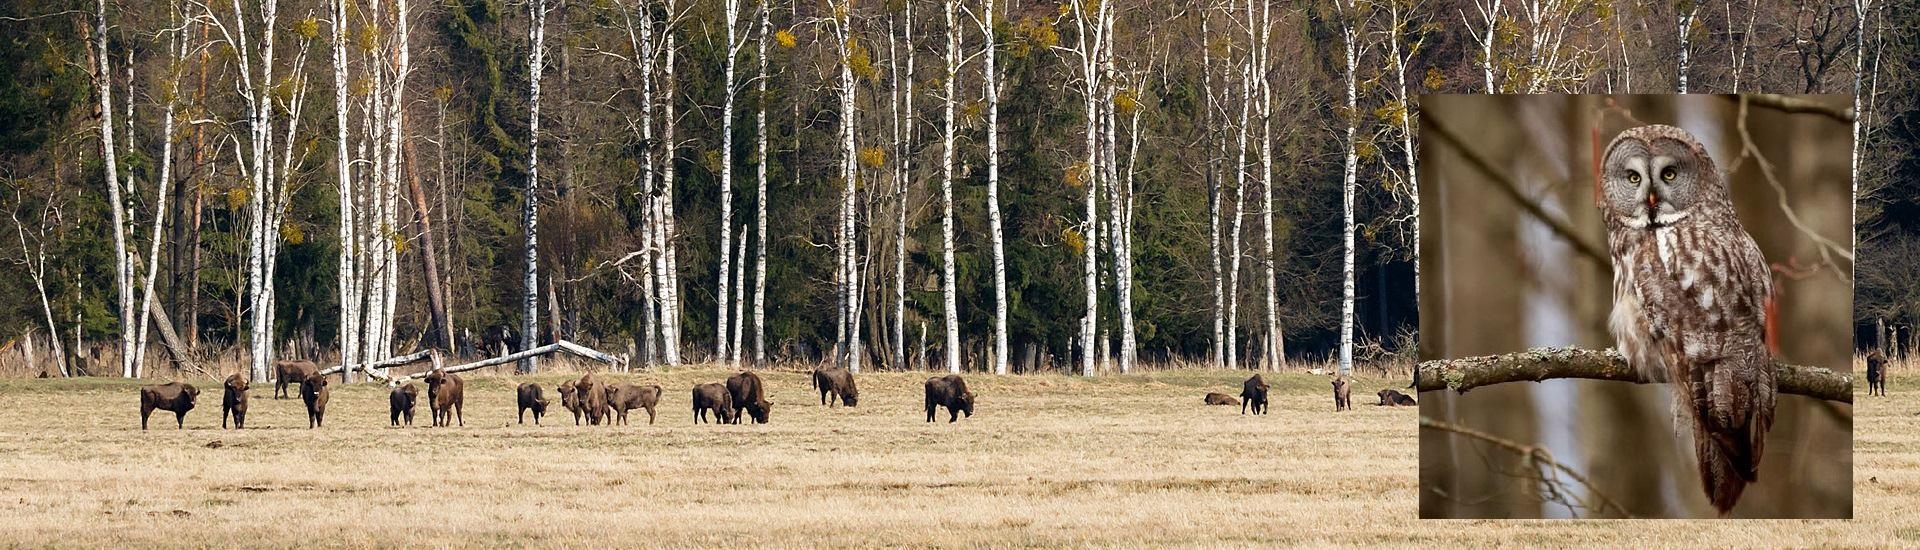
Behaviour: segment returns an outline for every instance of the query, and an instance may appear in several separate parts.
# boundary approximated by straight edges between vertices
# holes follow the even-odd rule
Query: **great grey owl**
[[[1650,380],[1668,382],[1673,391],[1677,430],[1690,425],[1700,474],[1707,497],[1722,516],[1729,514],[1748,483],[1755,482],[1775,407],[1776,377],[1769,347],[1769,324],[1773,315],[1770,272],[1762,252],[1737,219],[1725,179],[1699,141],[1683,129],[1664,125],[1648,125],[1625,130],[1608,145],[1601,168],[1601,207],[1605,212],[1613,270],[1614,301],[1609,325],[1624,358]]]

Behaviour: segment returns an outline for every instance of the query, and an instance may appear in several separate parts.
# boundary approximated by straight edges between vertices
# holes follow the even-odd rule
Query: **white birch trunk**
[[[336,169],[339,205],[339,237],[340,243],[338,275],[340,352],[342,364],[352,369],[361,362],[361,336],[364,329],[360,316],[361,292],[359,261],[361,256],[356,187],[348,145],[348,120],[350,113],[348,98],[348,63],[346,57],[346,43],[348,39],[345,21],[345,0],[332,0],[330,4],[331,42],[336,123]]]
[[[95,90],[99,101],[101,144],[110,211],[112,216],[116,275],[116,295],[118,302],[118,320],[121,326],[121,364],[123,377],[134,377],[133,360],[135,340],[132,309],[133,301],[129,278],[130,271],[125,231],[127,220],[117,161],[113,122],[112,81],[107,32],[106,11],[106,0],[97,0],[96,7],[94,32]]]
[[[1495,72],[1494,49],[1499,18],[1504,6],[1504,0],[1474,0],[1474,6],[1486,27],[1476,31],[1470,23],[1465,21],[1466,15],[1462,12],[1462,19],[1470,34],[1481,47],[1481,63],[1484,82],[1484,93],[1491,94],[1499,93],[1495,81]]]
[[[1241,368],[1238,336],[1240,275],[1243,255],[1242,241],[1246,194],[1248,152],[1254,103],[1255,81],[1254,66],[1257,60],[1255,26],[1251,24],[1253,19],[1252,0],[1243,9],[1249,23],[1247,40],[1249,49],[1246,63],[1241,70],[1241,110],[1236,141],[1236,158],[1234,164],[1234,213],[1230,225],[1230,236],[1227,305],[1226,363],[1229,368]]]
[[[1852,185],[1856,195],[1860,192],[1859,185],[1860,178],[1859,173],[1865,126],[1869,115],[1863,108],[1863,102],[1866,98],[1865,87],[1866,75],[1865,52],[1867,48],[1866,28],[1868,15],[1873,6],[1873,0],[1853,0],[1856,11],[1856,45],[1853,109],[1855,120],[1852,125],[1853,143],[1851,154]]]
[[[1338,363],[1338,371],[1341,376],[1350,376],[1352,367],[1353,333],[1355,314],[1355,188],[1357,184],[1357,154],[1356,150],[1357,110],[1357,78],[1359,15],[1355,0],[1338,0],[1342,5],[1342,36],[1345,58],[1345,73],[1343,77],[1346,95],[1343,201],[1343,291]]]
[[[143,376],[145,352],[148,348],[149,329],[159,265],[159,254],[168,212],[167,202],[171,194],[172,162],[176,108],[180,77],[174,68],[181,66],[189,30],[178,22],[178,2],[171,5],[172,27],[177,29],[169,39],[169,67],[168,89],[163,110],[161,164],[153,225],[149,242],[150,247],[146,263],[148,270],[141,282],[143,288],[138,326],[134,371],[136,376]]]
[[[893,333],[896,344],[895,361],[896,368],[905,368],[907,364],[905,316],[906,312],[906,277],[907,203],[911,189],[916,121],[914,105],[915,61],[913,1],[907,0],[904,9],[905,54],[906,75],[902,95],[904,107],[901,137],[897,153],[898,186],[896,198],[894,320]]]
[[[841,364],[858,373],[860,354],[854,348],[855,333],[857,272],[855,258],[857,254],[855,229],[857,185],[857,153],[855,137],[855,95],[857,90],[851,65],[854,36],[851,27],[852,0],[844,0],[835,8],[834,30],[838,41],[840,102],[841,177],[844,187],[840,214],[839,259],[839,295],[838,344]]]
[[[665,348],[667,365],[678,365],[682,363],[681,348],[683,312],[679,291],[680,283],[677,259],[676,227],[674,197],[676,173],[675,159],[677,155],[677,80],[675,76],[677,53],[676,17],[678,13],[675,0],[667,0],[665,6],[666,19],[663,40],[665,48],[664,66],[663,125],[662,139],[665,145],[661,171],[662,185],[659,201],[659,234],[656,238],[663,255],[663,274],[664,282],[661,286],[666,308],[662,316],[667,330]]]
[[[743,310],[746,301],[744,279],[747,266],[746,254],[747,250],[746,227],[744,223],[739,229],[740,238],[737,243],[737,249],[733,259],[733,287],[738,290],[732,298],[731,337],[729,348],[732,363],[739,363],[742,358],[741,342],[744,321]]]
[[[1400,42],[1403,25],[1411,24],[1411,14],[1403,18],[1400,3],[1391,3],[1392,30],[1389,34],[1389,44],[1396,82],[1397,96],[1403,107],[1400,111],[1400,136],[1404,154],[1404,166],[1408,189],[1404,194],[1413,217],[1413,267],[1415,296],[1420,292],[1420,263],[1418,259],[1421,242],[1421,230],[1419,221],[1420,205],[1417,153],[1411,117],[1415,107],[1406,82],[1406,74],[1408,63],[1418,47],[1418,42],[1403,56]],[[1279,351],[1284,352],[1284,347],[1277,347]]]
[[[946,72],[943,84],[943,141],[941,175],[942,197],[942,279],[943,322],[945,329],[945,344],[942,356],[950,373],[961,373],[958,313],[956,296],[953,203],[953,174],[957,129],[955,117],[956,89],[955,81],[959,78],[959,49],[963,44],[957,17],[957,0],[943,0],[947,39],[946,50]]]
[[[529,154],[528,177],[525,188],[524,226],[526,231],[523,313],[521,342],[523,351],[539,347],[538,231],[538,196],[539,188],[538,165],[541,82],[541,76],[544,70],[544,30],[546,18],[546,0],[534,0],[527,5],[531,22],[529,34],[531,45],[529,56],[530,91]],[[528,356],[520,362],[517,370],[521,373],[537,372],[538,356]]]
[[[1072,0],[1071,9],[1077,26],[1078,44],[1076,52],[1080,56],[1086,122],[1085,133],[1086,158],[1084,177],[1086,196],[1083,232],[1084,238],[1084,285],[1086,309],[1077,343],[1081,353],[1081,371],[1084,376],[1096,375],[1098,300],[1098,274],[1097,257],[1099,233],[1098,196],[1100,174],[1100,120],[1101,76],[1098,64],[1104,43],[1103,25],[1105,10],[1111,9],[1109,3],[1101,2],[1096,6],[1100,13],[1088,14],[1087,0]]]
[[[1000,91],[996,64],[997,52],[994,12],[996,0],[984,0],[984,15],[981,28],[984,37],[983,54],[983,75],[986,100],[987,132],[986,140],[988,221],[992,251],[992,264],[995,307],[994,318],[994,340],[992,358],[994,373],[1002,375],[1009,374],[1009,340],[1008,317],[1010,309],[1006,284],[1006,268],[1003,225],[999,195],[999,111]]]
[[[733,252],[732,200],[733,172],[733,118],[737,93],[735,89],[735,69],[738,52],[737,30],[741,0],[722,0],[725,34],[723,69],[723,103],[721,119],[722,143],[720,154],[719,249],[716,308],[715,354],[716,360],[729,364],[734,363],[736,355],[729,346],[731,295],[732,291],[730,267],[735,264],[731,256]]]
[[[1262,207],[1264,239],[1264,255],[1266,267],[1264,280],[1266,325],[1262,366],[1269,371],[1278,371],[1284,362],[1281,326],[1278,317],[1277,284],[1277,259],[1275,255],[1273,162],[1272,155],[1272,90],[1269,78],[1271,59],[1271,0],[1262,0],[1259,30],[1259,71],[1256,85],[1261,89],[1260,110],[1261,135],[1260,146],[1260,160],[1263,195]]]
[[[767,258],[767,194],[768,132],[767,113],[768,83],[772,76],[769,71],[768,48],[771,33],[770,0],[759,0],[758,69],[756,83],[758,102],[756,116],[756,159],[755,254],[753,308],[753,366],[760,367],[766,366],[765,341],[765,309]]]
[[[1209,23],[1212,5],[1202,12],[1202,49],[1206,108],[1205,123],[1207,130],[1208,149],[1206,167],[1208,194],[1210,250],[1213,281],[1213,338],[1210,344],[1210,360],[1216,368],[1225,368],[1225,287],[1221,227],[1223,200],[1222,178],[1219,172],[1220,159],[1224,154],[1224,138],[1218,130],[1217,101],[1213,78],[1211,46],[1205,42],[1205,37],[1211,37]]]
[[[1677,24],[1678,36],[1677,91],[1681,94],[1689,93],[1688,76],[1690,65],[1690,32],[1698,7],[1692,2],[1678,2],[1675,7],[1679,11]]]

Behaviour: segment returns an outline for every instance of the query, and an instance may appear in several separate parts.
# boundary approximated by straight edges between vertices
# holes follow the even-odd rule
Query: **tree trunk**
[[[955,106],[957,101],[955,81],[959,78],[959,52],[962,42],[956,7],[957,0],[943,0],[946,28],[946,74],[943,80],[943,101],[944,121],[941,177],[942,193],[942,294],[945,335],[944,358],[949,373],[961,373],[959,350],[959,328],[956,296],[953,203],[952,191],[956,133]]]
[[[738,45],[737,28],[741,0],[723,0],[725,23],[725,35],[722,88],[724,96],[721,118],[722,135],[721,140],[719,186],[719,232],[716,309],[715,356],[718,361],[731,364],[736,356],[729,346],[731,297],[732,290],[730,269],[733,264],[732,186],[733,162],[733,123],[736,95],[734,79]]]
[[[1222,178],[1220,174],[1220,160],[1224,153],[1224,137],[1220,131],[1217,113],[1218,108],[1213,79],[1211,48],[1203,39],[1202,49],[1206,108],[1205,121],[1208,145],[1206,161],[1206,180],[1208,195],[1210,249],[1213,283],[1213,338],[1210,343],[1211,359],[1215,368],[1225,368],[1225,332],[1226,326],[1224,266],[1222,259],[1221,221],[1223,205]],[[1212,5],[1201,13],[1202,37],[1210,37],[1209,23]]]
[[[765,311],[767,259],[767,196],[768,128],[767,117],[768,81],[771,77],[767,49],[771,33],[770,0],[761,0],[759,7],[760,26],[758,40],[756,93],[756,153],[755,252],[753,311],[753,337],[754,341],[753,364],[757,367],[766,366],[765,341]]]
[[[108,192],[109,207],[112,216],[115,257],[116,294],[119,306],[118,318],[121,328],[121,360],[123,377],[134,377],[133,359],[135,340],[132,309],[133,304],[125,229],[127,221],[118,170],[113,123],[112,80],[108,44],[106,13],[106,0],[98,0],[96,4],[93,59],[95,92],[98,97],[102,158]]]
[[[538,304],[539,298],[538,271],[538,195],[539,189],[538,166],[541,76],[544,70],[544,32],[546,13],[545,0],[534,0],[528,4],[531,25],[529,34],[531,45],[529,56],[530,91],[529,154],[528,177],[525,188],[523,223],[526,237],[524,253],[525,259],[523,314],[521,342],[523,350],[533,350],[539,340]],[[537,372],[538,357],[529,355],[519,363],[517,371],[523,374]]]
[[[994,14],[995,0],[984,0],[984,17],[980,27],[984,38],[983,53],[983,73],[987,120],[986,153],[988,187],[987,194],[990,239],[992,248],[992,264],[995,307],[994,320],[993,369],[996,374],[1005,375],[1009,373],[1009,344],[1008,317],[1010,309],[1006,284],[1006,263],[1004,247],[1004,233],[999,195],[999,83],[996,65],[997,51]]]
[[[412,142],[404,142],[403,147],[408,183],[413,205],[415,226],[421,238],[421,244],[418,248],[424,268],[423,276],[425,280],[433,336],[437,341],[436,348],[445,351],[453,351],[453,328],[438,264],[439,253],[430,222],[430,210],[419,177]]]
[[[1358,7],[1353,0],[1339,0],[1342,8],[1342,37],[1345,50],[1345,68],[1344,81],[1346,97],[1344,156],[1343,207],[1343,291],[1338,363],[1338,371],[1341,376],[1351,376],[1355,312],[1355,196],[1357,181],[1357,86],[1358,38],[1359,28]]]

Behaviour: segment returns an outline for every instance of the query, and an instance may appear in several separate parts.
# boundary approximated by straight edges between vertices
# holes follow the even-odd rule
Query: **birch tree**
[[[115,277],[118,321],[121,327],[121,350],[120,359],[123,377],[134,377],[135,334],[131,277],[126,235],[127,215],[120,182],[114,134],[111,69],[106,11],[106,0],[97,0],[93,34],[94,85],[98,102],[102,157],[112,221],[115,258]]]
[[[914,103],[914,91],[917,75],[915,69],[914,14],[914,0],[905,0],[904,5],[904,52],[905,76],[901,85],[902,118],[900,135],[896,141],[896,194],[894,300],[893,338],[895,345],[894,366],[902,369],[907,365],[906,342],[906,282],[907,202],[911,188],[917,118]]]
[[[1205,90],[1205,118],[1207,149],[1205,168],[1208,199],[1210,250],[1213,284],[1213,337],[1210,343],[1211,348],[1210,359],[1216,368],[1226,368],[1226,344],[1225,273],[1222,258],[1221,222],[1223,203],[1223,178],[1220,173],[1220,164],[1225,151],[1224,135],[1219,129],[1219,101],[1216,96],[1212,56],[1213,46],[1209,23],[1214,6],[1209,4],[1201,13],[1201,39],[1203,81]]]
[[[1284,347],[1278,313],[1277,288],[1278,278],[1275,251],[1274,212],[1274,169],[1272,157],[1272,88],[1270,83],[1271,29],[1271,0],[1262,0],[1259,19],[1258,66],[1259,77],[1256,85],[1261,89],[1260,110],[1261,135],[1260,144],[1260,162],[1263,193],[1262,208],[1264,239],[1264,254],[1266,269],[1264,281],[1266,322],[1263,363],[1265,369],[1271,371],[1278,370],[1284,362]]]
[[[541,86],[541,77],[545,68],[545,53],[544,40],[547,9],[545,0],[532,0],[528,5],[530,20],[529,37],[531,45],[529,53],[529,149],[528,176],[525,188],[523,223],[526,236],[524,253],[525,261],[523,312],[521,343],[523,352],[539,346],[538,299],[538,196],[539,188],[538,165]],[[518,373],[537,372],[538,357],[530,355],[519,363]]]
[[[143,288],[135,349],[133,370],[136,377],[144,375],[144,362],[154,305],[161,247],[168,214],[167,201],[171,197],[172,163],[175,140],[175,119],[181,76],[180,71],[187,53],[187,37],[191,28],[180,20],[178,1],[169,3],[170,31],[166,33],[168,42],[167,87],[163,97],[161,168],[157,178],[157,195],[146,263],[147,271],[140,283]]]
[[[735,85],[735,70],[739,49],[744,45],[737,30],[742,0],[722,0],[725,34],[722,89],[724,96],[721,119],[722,145],[720,153],[719,252],[716,309],[715,356],[718,361],[731,364],[737,360],[737,353],[729,347],[731,295],[733,289],[729,267],[735,263],[732,258],[733,230],[732,224],[733,122],[737,93]]]
[[[1415,40],[1402,48],[1407,33],[1414,32],[1421,27],[1415,13],[1420,7],[1418,0],[1387,0],[1388,27],[1384,32],[1387,45],[1388,69],[1393,80],[1389,92],[1393,94],[1386,109],[1390,122],[1394,123],[1403,154],[1401,184],[1394,196],[1404,203],[1407,211],[1403,222],[1411,226],[1414,256],[1414,286],[1416,297],[1420,287],[1418,254],[1421,241],[1419,217],[1420,200],[1414,129],[1410,120],[1416,108],[1406,78],[1409,65],[1424,46],[1424,39]]]
[[[1226,301],[1227,309],[1226,362],[1229,368],[1240,368],[1238,334],[1239,324],[1240,276],[1243,253],[1242,245],[1243,225],[1246,211],[1247,159],[1255,102],[1254,95],[1257,89],[1255,69],[1256,27],[1253,20],[1252,0],[1243,5],[1246,23],[1248,50],[1244,64],[1240,66],[1240,111],[1235,148],[1234,175],[1234,211],[1230,226],[1229,268]]]
[[[1461,12],[1462,22],[1475,42],[1480,46],[1480,61],[1484,84],[1483,93],[1492,94],[1499,93],[1499,89],[1496,85],[1495,76],[1496,57],[1494,49],[1505,0],[1473,0],[1472,3],[1482,23],[1481,27],[1476,29],[1465,13]]]
[[[1677,76],[1677,93],[1684,94],[1689,93],[1688,82],[1688,75],[1690,67],[1691,46],[1690,37],[1699,6],[1695,0],[1682,0],[1675,3],[1677,19],[1677,33],[1678,45],[1676,70]]]
[[[844,186],[839,217],[838,326],[837,344],[840,364],[858,373],[860,354],[857,347],[857,300],[858,274],[856,266],[857,237],[855,233],[858,153],[855,140],[855,96],[857,91],[852,64],[857,46],[851,25],[852,0],[829,3],[833,13],[831,29],[837,44],[839,76],[839,134],[842,155],[840,177]]]
[[[348,146],[349,100],[349,68],[346,55],[348,39],[346,20],[346,0],[331,0],[330,5],[330,36],[334,85],[336,142],[335,153],[339,216],[339,264],[337,277],[340,327],[339,331],[341,364],[347,367],[344,371],[351,372],[363,361],[360,339],[365,329],[360,313],[362,286],[360,279],[359,264],[362,239],[358,232],[360,226],[357,208],[357,184]]]
[[[956,82],[959,78],[960,62],[959,50],[962,46],[961,28],[957,19],[957,0],[942,0],[947,44],[945,49],[946,71],[943,81],[943,140],[941,174],[942,200],[942,286],[943,320],[945,328],[945,344],[942,355],[949,373],[961,372],[960,358],[958,312],[956,297],[953,203],[953,172],[955,160],[956,131],[955,106],[957,101]]]
[[[1071,51],[1078,59],[1083,100],[1086,117],[1085,135],[1086,161],[1070,178],[1078,178],[1086,188],[1085,212],[1081,229],[1085,300],[1086,309],[1078,339],[1081,356],[1082,375],[1093,376],[1096,372],[1098,303],[1099,273],[1096,259],[1098,248],[1099,225],[1098,204],[1101,168],[1101,109],[1104,87],[1102,77],[1101,57],[1108,43],[1105,22],[1111,2],[1094,2],[1090,0],[1070,0],[1069,7],[1077,29],[1077,44]]]
[[[1344,52],[1345,69],[1343,79],[1346,97],[1345,108],[1341,114],[1345,127],[1344,145],[1343,220],[1342,240],[1343,244],[1342,306],[1338,362],[1338,373],[1343,376],[1351,375],[1353,356],[1353,332],[1355,321],[1355,240],[1356,224],[1354,203],[1357,183],[1357,136],[1358,112],[1357,97],[1359,45],[1358,38],[1363,22],[1361,9],[1356,0],[1334,0],[1337,9]]]
[[[994,315],[993,372],[1002,375],[1009,374],[1009,335],[1007,323],[1010,307],[1006,285],[1006,262],[1003,226],[999,193],[999,115],[1000,93],[999,74],[996,66],[997,52],[995,9],[996,0],[983,0],[983,16],[980,21],[980,28],[984,41],[982,48],[983,70],[983,87],[986,104],[987,130],[986,134],[987,200],[995,310]]]
[[[765,344],[765,313],[767,258],[767,202],[768,124],[767,119],[768,83],[772,76],[769,71],[768,44],[771,34],[771,0],[758,0],[759,29],[757,58],[758,66],[756,85],[757,102],[756,117],[756,143],[755,254],[753,312],[753,333],[754,341],[753,364],[760,367],[766,365]]]

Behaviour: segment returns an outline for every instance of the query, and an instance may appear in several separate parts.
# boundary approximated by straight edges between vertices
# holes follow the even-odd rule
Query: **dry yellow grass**
[[[955,424],[923,422],[919,373],[862,374],[860,408],[821,408],[803,373],[768,374],[774,404],[772,425],[692,426],[687,393],[696,382],[721,380],[726,370],[689,369],[621,377],[656,382],[667,388],[657,424],[619,427],[576,427],[562,409],[543,427],[513,425],[512,377],[471,378],[464,428],[429,429],[424,406],[414,429],[387,429],[385,391],[377,385],[336,386],[326,429],[308,430],[298,400],[272,401],[270,385],[256,384],[250,430],[220,431],[218,388],[208,381],[185,430],[138,431],[135,383],[109,379],[0,381],[0,545],[334,546],[583,546],[612,540],[623,546],[1234,546],[1360,544],[1581,545],[1920,545],[1913,522],[1920,499],[1920,429],[1914,421],[1920,376],[1893,379],[1894,398],[1863,399],[1857,424],[1857,521],[1678,522],[1426,521],[1415,520],[1415,409],[1371,407],[1371,394],[1392,382],[1364,377],[1355,386],[1356,410],[1333,415],[1326,376],[1280,374],[1271,416],[1257,417],[1199,403],[1206,390],[1235,392],[1243,372],[1188,370],[1086,379],[1053,375],[968,378],[979,398],[978,413]],[[551,389],[566,376],[531,377]]]

